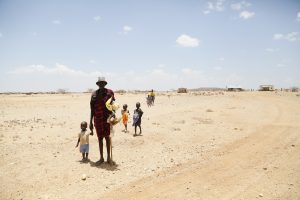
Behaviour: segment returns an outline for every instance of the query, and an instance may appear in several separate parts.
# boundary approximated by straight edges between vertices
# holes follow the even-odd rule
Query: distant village
[[[223,92],[227,91],[229,92],[233,92],[254,91],[268,91],[272,92],[277,91],[292,92],[299,92],[300,88],[298,87],[282,88],[275,88],[274,85],[260,85],[258,89],[247,89],[240,86],[226,86],[225,88],[211,87],[194,88],[192,89],[182,87],[177,89],[173,89],[166,91],[155,91],[159,93],[161,92],[166,93],[164,92],[180,93],[199,92],[203,92],[207,91],[208,92],[219,92],[217,91]],[[37,94],[58,94],[77,93],[92,93],[94,89],[88,89],[84,92],[74,92],[70,91],[67,89],[58,89],[57,91],[43,92],[0,92],[0,94],[24,94],[28,95]],[[150,92],[147,90],[115,90],[114,92],[118,94],[122,94],[129,93],[134,94],[145,93]]]

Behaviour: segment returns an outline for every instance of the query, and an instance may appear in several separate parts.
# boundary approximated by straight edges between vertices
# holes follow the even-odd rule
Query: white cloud
[[[277,64],[276,67],[281,68],[285,68],[289,67],[289,66],[291,63],[289,59],[284,59],[280,60]]]
[[[181,70],[183,74],[189,75],[192,74],[192,70],[189,68],[184,68]]]
[[[300,21],[300,12],[298,12],[297,15],[297,21]]]
[[[212,11],[206,10],[202,12],[204,13],[203,14],[207,15],[208,14]]]
[[[274,34],[273,36],[273,40],[286,40],[292,42],[300,40],[300,37],[298,32],[290,32],[292,33],[282,34]]]
[[[282,63],[278,63],[277,66],[279,68],[285,68],[286,66],[286,64]]]
[[[131,32],[133,28],[129,26],[125,25],[124,27],[123,25],[123,34],[126,34],[130,32],[130,30]]]
[[[165,68],[165,64],[160,64],[159,63],[158,68]]]
[[[61,23],[61,21],[59,20],[54,20],[51,22],[55,25],[60,25]]]
[[[164,75],[165,73],[163,69],[153,69],[152,72],[152,74]]]
[[[240,3],[236,3],[238,4],[233,4],[231,5],[231,9],[236,10],[241,10],[242,8],[242,7]]]
[[[135,75],[135,71],[131,70],[127,71],[126,70],[125,74],[130,77],[133,77]]]
[[[175,87],[176,89],[178,86],[178,74],[161,68],[156,67],[143,72],[135,72],[132,76],[130,73],[130,77],[126,77],[122,74],[119,75],[119,79],[118,82],[122,81],[122,84],[125,89],[127,84],[127,88],[142,89],[142,90],[147,89],[153,89],[157,90],[159,89],[163,90],[167,90]],[[132,81],[128,82],[128,78]]]
[[[200,70],[196,70],[189,68],[182,68],[181,71],[184,75],[198,75],[202,73]]]
[[[290,77],[288,77],[283,80],[287,85],[292,86],[299,86],[300,84],[300,82],[298,78],[297,79]]]
[[[3,37],[2,33],[0,31],[0,38]]]
[[[97,22],[101,20],[101,17],[99,16],[95,16],[93,19]]]
[[[284,39],[285,36],[282,34],[274,34],[273,37],[274,40],[277,40]]]
[[[242,11],[240,14],[240,18],[247,19],[249,19],[255,16],[255,13],[253,12],[246,11]]]
[[[177,69],[157,66],[147,71],[140,70],[136,71],[130,70],[119,71],[115,73],[101,71],[91,71],[91,72],[75,69],[71,67],[60,64],[56,64],[55,66],[50,67],[43,65],[33,65],[14,69],[6,74],[10,79],[11,81],[8,85],[5,90],[36,91],[54,91],[59,88],[67,88],[71,91],[86,91],[87,88],[98,88],[95,84],[98,76],[105,76],[109,83],[108,87],[114,90],[118,89],[133,90],[131,89],[146,90],[152,89],[159,90],[164,90],[175,89],[179,87],[196,88],[210,86],[225,86],[227,82],[234,83],[239,83],[240,80],[234,76],[230,77],[229,81],[222,75],[216,75],[216,73],[210,74],[205,73],[198,68],[191,68],[187,67],[176,70]],[[19,80],[18,84],[14,84],[15,80]],[[20,87],[20,81],[22,81],[22,87]],[[218,67],[214,70],[220,70]]]
[[[241,87],[240,84],[243,80],[243,78],[239,75],[235,73],[232,73],[228,75],[225,79],[226,85],[228,86],[232,86]]]
[[[194,38],[188,35],[184,34],[183,34],[176,39],[176,43],[180,45],[180,46],[187,47],[195,47],[199,46],[200,42],[200,40],[196,38]]]
[[[219,71],[223,69],[221,66],[215,66],[213,69],[217,71]]]
[[[265,50],[268,52],[272,53],[278,51],[280,49],[275,48],[277,49],[271,48],[266,48]]]
[[[92,59],[88,61],[90,62],[88,63],[95,64],[96,62],[96,61]]]
[[[167,69],[157,68],[152,69],[147,71],[141,75],[140,74],[140,79],[135,79],[135,80],[138,84],[136,85],[148,85],[148,88],[159,88],[163,87],[163,89],[171,89],[171,88],[175,89],[179,87],[195,88],[205,84],[205,82],[211,82],[211,77],[210,77],[206,75],[200,70],[187,67],[186,67],[179,70],[174,71],[174,70],[171,71]]]
[[[231,5],[231,9],[234,10],[238,11],[246,8],[250,6],[251,6],[251,4],[245,1],[243,1],[238,3],[232,4]]]
[[[123,86],[118,84],[120,78],[117,74],[106,71],[85,71],[76,69],[61,64],[57,64],[54,66],[49,67],[44,65],[33,65],[16,68],[10,71],[5,74],[8,80],[4,88],[1,84],[0,90],[9,91],[55,91],[59,88],[66,88],[70,91],[86,91],[88,87],[96,89],[97,87],[95,83],[98,76],[104,76],[109,83],[109,87],[113,87],[114,85]],[[123,76],[125,74],[119,74]],[[127,80],[128,83],[128,77]],[[18,82],[18,84],[15,83]]]
[[[7,72],[9,74],[22,75],[37,74],[54,75],[73,76],[87,77],[91,76],[95,77],[99,76],[103,76],[105,74],[98,71],[90,72],[85,72],[80,70],[76,70],[64,65],[56,63],[55,67],[49,67],[42,65],[32,65],[24,67],[17,68],[11,71]],[[113,75],[109,73],[105,73],[111,75]]]
[[[206,73],[203,71],[199,69],[192,68],[186,67],[187,68],[182,68],[180,72],[177,72],[178,76],[175,83],[173,83],[173,85],[177,85],[178,87],[182,87],[193,88],[217,86],[220,85],[220,86],[224,85],[224,81],[223,81],[218,77],[217,77],[215,72],[214,75],[213,75]]]
[[[213,2],[212,1],[208,2],[207,3],[207,10],[211,11],[215,11],[220,12],[224,10],[225,9],[224,2],[226,0],[217,0]]]
[[[220,57],[218,60],[221,62],[222,62],[226,59],[224,57]]]

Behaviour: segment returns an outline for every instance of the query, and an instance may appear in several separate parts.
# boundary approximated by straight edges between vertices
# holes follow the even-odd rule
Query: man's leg
[[[100,161],[100,163],[104,162],[103,153],[103,137],[100,137],[98,139],[99,143],[100,157],[99,163]]]

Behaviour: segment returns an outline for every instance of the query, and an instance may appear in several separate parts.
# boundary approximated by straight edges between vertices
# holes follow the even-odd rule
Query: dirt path
[[[256,131],[252,132],[249,136],[235,141],[206,155],[205,162],[201,163],[194,160],[183,165],[170,170],[158,173],[154,176],[144,178],[131,184],[127,187],[114,191],[107,195],[105,199],[213,199],[253,199],[257,198],[266,199],[300,199],[300,143],[299,106],[299,102],[278,100],[271,96],[273,104],[273,108],[278,112],[275,116],[268,116],[272,119],[269,123],[257,127]],[[258,97],[253,103],[260,100]]]
[[[158,96],[154,107],[148,108],[145,104],[145,94],[129,94],[115,96],[120,105],[127,103],[132,114],[136,101],[141,101],[144,113],[142,126],[143,136],[133,137],[133,126],[129,126],[129,133],[122,132],[122,124],[116,126],[113,151],[117,165],[111,166],[105,163],[99,166],[92,164],[99,159],[98,141],[96,136],[90,137],[90,163],[82,163],[80,154],[75,146],[81,120],[88,120],[90,94],[42,95],[0,95],[0,199],[21,199],[25,200],[38,199],[61,199],[65,200],[84,199],[189,199],[284,199],[300,199],[300,97],[293,93],[280,92],[276,93],[259,92],[221,93],[200,94],[172,94],[170,97],[162,94]],[[81,178],[84,173],[88,176],[84,182]]]

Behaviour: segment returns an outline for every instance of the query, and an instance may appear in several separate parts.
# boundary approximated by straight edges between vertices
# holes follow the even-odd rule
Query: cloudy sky
[[[98,76],[105,76],[109,83],[107,87],[114,89],[145,89],[166,90],[182,87],[194,88],[203,87],[215,87],[238,86],[257,89],[260,84],[273,84],[276,88],[296,86],[300,87],[300,0],[241,0],[214,0],[210,1],[198,0],[116,0],[112,1],[104,0],[53,0],[49,1],[31,0],[0,0],[0,91],[55,91],[60,88],[67,89],[71,91],[85,91],[89,88],[97,88],[95,84]]]

